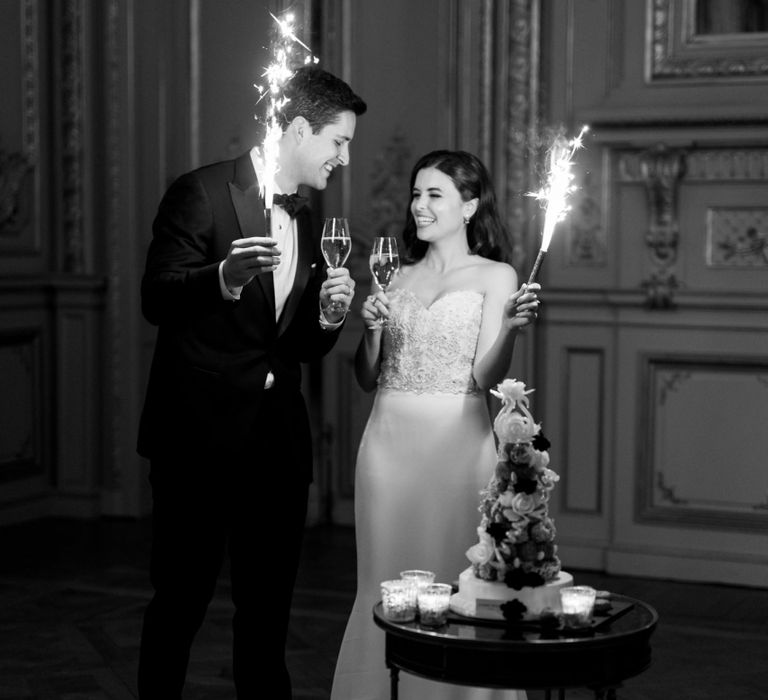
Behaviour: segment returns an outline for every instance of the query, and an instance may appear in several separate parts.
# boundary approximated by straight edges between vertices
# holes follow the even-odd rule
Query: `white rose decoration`
[[[494,552],[494,545],[491,537],[482,527],[478,527],[477,530],[479,538],[479,542],[471,547],[466,551],[466,555],[472,564],[483,565],[487,564],[493,556]]]

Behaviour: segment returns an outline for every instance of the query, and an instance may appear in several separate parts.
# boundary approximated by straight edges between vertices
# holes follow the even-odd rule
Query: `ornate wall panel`
[[[599,347],[594,349],[584,348],[566,348],[562,350],[563,370],[566,374],[562,407],[563,415],[561,424],[564,428],[556,438],[561,441],[565,461],[557,467],[562,474],[561,493],[563,512],[576,512],[600,515],[603,507],[602,498],[602,487],[604,444],[603,440],[604,412],[605,350]]]
[[[768,531],[768,475],[764,469],[768,445],[768,433],[765,429],[765,409],[768,404],[768,356],[728,360],[703,354],[698,355],[642,358],[645,374],[643,381],[648,390],[639,436],[642,443],[642,455],[638,465],[640,476],[637,520],[642,523],[663,522],[684,526],[745,531]]]
[[[41,327],[26,328],[0,328],[0,382],[5,398],[0,404],[0,482],[4,483],[28,478],[43,473],[46,459],[43,450],[43,438],[46,433],[46,415],[41,410],[43,403],[44,367],[43,336]]]

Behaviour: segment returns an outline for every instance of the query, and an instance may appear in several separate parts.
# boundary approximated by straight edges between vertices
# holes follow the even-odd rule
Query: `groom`
[[[228,556],[233,604],[233,674],[238,700],[254,700],[271,686],[271,698],[291,699],[291,683],[285,663],[286,634],[312,476],[312,445],[307,411],[301,391],[301,363],[319,359],[333,347],[355,292],[347,269],[324,270],[316,224],[304,200],[294,195],[301,184],[322,191],[335,167],[347,165],[357,117],[366,111],[366,103],[344,82],[314,65],[300,68],[286,84],[275,188],[276,193],[271,232],[266,231],[259,176],[262,166],[256,148],[234,160],[216,163],[183,175],[172,184],[159,205],[141,287],[143,315],[159,328],[138,439],[138,452],[149,459],[153,502],[150,577],[155,592],[144,615],[138,675],[140,700],[181,700],[192,643],[214,594],[221,567]]]

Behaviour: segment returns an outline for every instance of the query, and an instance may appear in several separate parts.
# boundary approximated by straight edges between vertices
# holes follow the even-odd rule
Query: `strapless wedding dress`
[[[372,608],[380,599],[380,581],[399,577],[399,572],[408,569],[434,570],[437,582],[453,583],[468,564],[464,551],[476,542],[481,490],[487,485],[496,463],[495,443],[485,397],[474,384],[472,369],[482,314],[483,294],[467,290],[446,293],[427,307],[409,290],[394,290],[390,295],[390,319],[383,332],[382,361],[377,392],[359,449],[355,475],[355,514],[357,549],[357,594],[338,657],[331,700],[389,700],[390,682],[384,659],[384,632],[373,623]],[[401,700],[525,700],[526,693],[448,685],[400,673],[399,691]]]

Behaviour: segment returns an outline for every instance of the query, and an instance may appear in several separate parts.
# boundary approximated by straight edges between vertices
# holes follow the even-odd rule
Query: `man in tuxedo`
[[[215,590],[220,570],[228,554],[233,604],[233,674],[238,700],[254,700],[271,687],[270,698],[291,699],[291,683],[285,663],[286,636],[312,475],[312,444],[308,415],[301,391],[301,363],[321,359],[335,344],[356,287],[346,268],[324,269],[318,230],[304,199],[294,197],[300,185],[323,190],[334,168],[349,164],[349,144],[366,104],[346,83],[315,65],[298,69],[284,87],[287,101],[280,114],[282,128],[270,231],[265,230],[262,165],[257,147],[236,159],[208,165],[177,178],[159,204],[141,286],[143,315],[159,328],[139,432],[138,452],[149,459],[153,502],[150,574],[154,593],[144,615],[138,676],[140,700],[181,700],[191,646]]]

